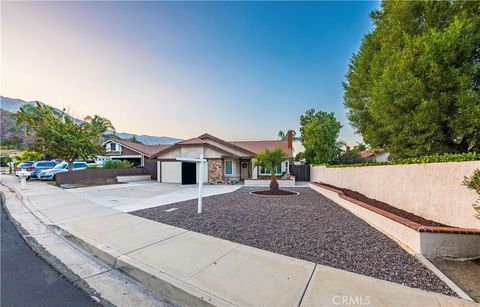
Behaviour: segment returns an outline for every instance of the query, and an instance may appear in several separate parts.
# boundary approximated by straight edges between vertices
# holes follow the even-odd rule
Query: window
[[[231,160],[226,160],[225,163],[225,174],[228,175],[233,175],[233,161]]]
[[[259,174],[262,175],[271,175],[271,172],[269,168],[259,167]],[[280,175],[282,173],[281,168],[281,164],[275,167],[275,175]]]
[[[116,151],[117,149],[116,143],[111,142],[109,145],[110,152],[111,151]]]

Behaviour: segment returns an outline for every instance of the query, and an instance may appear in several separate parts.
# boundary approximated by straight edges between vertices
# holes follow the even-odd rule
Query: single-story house
[[[148,157],[156,161],[157,171],[156,179],[160,182],[171,183],[194,184],[199,182],[199,178],[198,163],[178,161],[177,158],[199,158],[202,154],[206,161],[204,167],[205,170],[204,175],[203,182],[214,183],[235,182],[245,179],[257,179],[270,176],[270,170],[260,167],[254,167],[254,155],[266,149],[282,148],[288,155],[289,159],[284,161],[274,169],[276,175],[280,175],[289,172],[289,166],[292,160],[293,155],[292,136],[290,132],[287,140],[249,141],[226,141],[209,134],[204,134],[197,137],[181,141],[171,145],[164,145],[155,153]]]
[[[361,151],[359,154],[361,157],[370,162],[387,162],[389,159],[389,153],[384,151],[383,149],[378,149],[380,150],[372,151],[374,150],[369,150]]]
[[[156,161],[148,159],[150,156],[171,145],[153,145],[141,144],[122,139],[114,138],[115,139],[110,139],[102,143],[102,145],[106,150],[107,156],[115,160],[126,160],[132,162],[135,166],[139,167],[143,167],[152,175],[152,179],[156,179]]]

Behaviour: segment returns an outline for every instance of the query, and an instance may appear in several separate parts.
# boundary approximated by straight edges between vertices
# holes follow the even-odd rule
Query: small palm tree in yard
[[[271,150],[267,149],[255,155],[255,160],[254,167],[263,167],[268,169],[271,171],[271,175],[270,190],[273,191],[279,191],[279,186],[275,176],[275,167],[280,164],[284,161],[288,159],[288,154],[280,148],[276,148]]]

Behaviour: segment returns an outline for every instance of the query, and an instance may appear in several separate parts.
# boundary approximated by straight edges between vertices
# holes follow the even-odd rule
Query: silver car
[[[54,168],[46,170],[44,170],[38,173],[37,177],[41,180],[55,180],[55,175],[62,172],[67,172],[68,170],[68,163],[59,163],[61,164],[57,164]],[[82,170],[88,168],[88,164],[85,162],[74,162],[72,167],[73,171]]]

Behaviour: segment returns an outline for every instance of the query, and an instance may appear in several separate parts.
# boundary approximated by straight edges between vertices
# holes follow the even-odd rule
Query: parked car
[[[43,170],[51,169],[57,165],[59,163],[56,161],[35,161],[31,166],[26,168],[26,170],[31,173],[27,179],[33,178],[37,178],[39,172]]]
[[[32,166],[35,161],[26,161],[17,165],[16,169],[15,170],[15,175],[18,176],[21,171],[27,171],[27,168]]]
[[[61,164],[57,164],[54,168],[41,171],[38,175],[38,178],[42,180],[55,180],[55,175],[62,172],[67,172],[68,170],[68,163],[59,163]],[[74,162],[72,167],[73,171],[82,170],[87,168],[88,164],[85,162]]]

